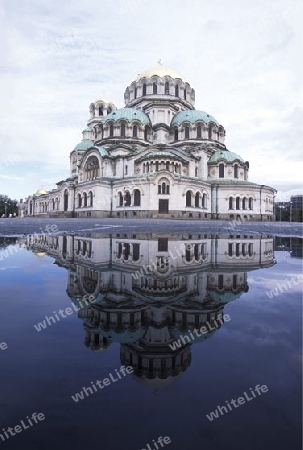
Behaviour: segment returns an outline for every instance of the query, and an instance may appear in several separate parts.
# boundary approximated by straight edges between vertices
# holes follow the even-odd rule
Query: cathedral
[[[177,72],[160,64],[139,74],[126,89],[124,95],[125,107],[118,109],[110,100],[103,98],[92,102],[89,107],[90,116],[81,141],[70,153],[70,176],[56,183],[57,187],[48,192],[41,189],[27,199],[24,205],[24,216],[30,217],[119,218],[161,218],[272,221],[275,189],[265,185],[259,185],[248,180],[249,163],[225,146],[225,129],[211,114],[195,109],[195,91],[187,80]]]

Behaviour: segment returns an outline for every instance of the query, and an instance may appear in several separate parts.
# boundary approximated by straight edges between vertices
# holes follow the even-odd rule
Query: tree
[[[8,218],[10,214],[14,215],[14,214],[18,215],[17,200],[13,200],[6,195],[2,194],[0,194],[0,217],[2,217],[6,212],[6,214]]]

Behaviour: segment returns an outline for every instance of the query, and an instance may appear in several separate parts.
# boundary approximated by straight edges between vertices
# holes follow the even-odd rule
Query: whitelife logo
[[[20,421],[21,425],[16,425],[13,427],[9,427],[6,429],[3,428],[3,434],[0,434],[0,438],[3,442],[8,439],[11,437],[9,436],[15,436],[17,432],[18,433],[31,427],[35,424],[31,421],[34,421],[36,425],[37,424],[45,419],[45,415],[41,413],[37,414],[38,413],[33,413],[30,419],[27,415],[26,420],[22,420]]]

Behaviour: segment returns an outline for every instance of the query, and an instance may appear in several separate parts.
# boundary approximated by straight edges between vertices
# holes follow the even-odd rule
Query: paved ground
[[[49,233],[57,228],[59,232],[81,232],[82,235],[93,231],[109,233],[114,233],[154,232],[171,233],[182,232],[226,235],[233,234],[266,235],[279,236],[302,237],[302,223],[274,222],[248,222],[236,223],[225,221],[178,220],[142,219],[39,219],[0,219],[0,236],[13,236],[40,233]]]

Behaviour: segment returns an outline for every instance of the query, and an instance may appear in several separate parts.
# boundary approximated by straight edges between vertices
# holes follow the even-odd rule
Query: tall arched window
[[[252,210],[253,208],[253,199],[251,196],[249,199],[249,209]]]
[[[55,210],[55,199],[52,199],[52,210]]]
[[[137,128],[136,124],[133,128],[133,137],[137,137],[138,126]]]
[[[236,163],[234,166],[234,178],[238,178],[238,166]]]
[[[126,191],[125,195],[124,196],[124,202],[125,206],[131,206],[131,196],[129,192],[130,191]]]
[[[136,100],[137,96],[137,87],[135,87],[134,92],[134,97]]]
[[[141,204],[141,195],[140,190],[136,189],[135,189],[134,194],[134,206],[140,206]]]
[[[83,206],[86,207],[87,207],[87,193],[84,193],[83,196]]]
[[[153,85],[153,94],[157,94],[157,83],[154,82]]]
[[[189,139],[189,128],[187,125],[185,128],[185,139]]]
[[[184,98],[186,101],[187,97],[187,93],[185,87],[184,89]]]
[[[202,130],[201,125],[198,125],[197,128],[197,137],[199,140],[202,136]]]
[[[233,208],[233,197],[229,197],[229,209],[232,210]]]
[[[174,131],[174,140],[177,141],[178,141],[178,131],[177,127]]]
[[[90,191],[88,195],[88,206],[92,207],[93,205],[93,193]]]
[[[158,171],[159,171],[159,163],[160,162],[156,161],[155,166],[155,170]]]
[[[146,90],[147,88],[145,82],[143,85],[143,96],[145,96],[147,91]]]
[[[236,210],[239,210],[240,208],[240,197],[236,197]]]
[[[124,123],[122,124],[121,125],[121,137],[125,137],[125,135],[126,127]]]
[[[165,82],[165,95],[169,95],[169,83],[167,82]]]
[[[186,206],[191,206],[191,198],[192,196],[190,191],[187,191],[186,194]]]
[[[245,210],[246,210],[246,200],[245,196],[242,200],[242,209]]]
[[[168,160],[166,163],[166,170],[169,171],[170,167],[170,163]]]
[[[103,107],[101,106],[99,106],[99,116],[103,116]]]
[[[110,134],[109,132],[111,138],[112,137],[114,136],[114,127],[111,123],[110,128]]]
[[[120,207],[123,206],[123,196],[121,192],[119,192],[119,205]]]
[[[219,178],[224,178],[224,164],[219,164]]]
[[[175,87],[175,96],[178,97],[179,95],[179,87],[177,84]]]
[[[107,114],[110,114],[112,112],[112,108],[110,107],[108,107],[107,110]]]
[[[67,188],[64,192],[64,211],[67,211],[68,209],[68,192]]]
[[[78,206],[79,208],[82,207],[82,198],[80,192],[78,195]]]
[[[199,193],[196,193],[195,196],[195,207],[199,207],[200,206],[199,203],[200,197]]]

